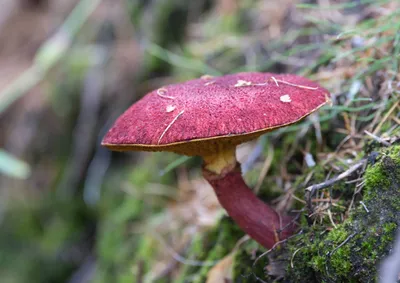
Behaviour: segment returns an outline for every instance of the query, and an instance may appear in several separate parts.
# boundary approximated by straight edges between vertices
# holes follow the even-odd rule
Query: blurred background
[[[311,180],[317,181],[343,170],[360,157],[369,140],[391,143],[399,137],[399,95],[400,1],[369,0],[197,0],[1,0],[0,21],[0,283],[35,282],[207,282],[220,282],[221,276],[232,278],[232,267],[238,275],[232,282],[258,282],[251,265],[264,250],[255,243],[248,240],[224,214],[211,189],[201,176],[201,160],[168,153],[112,153],[99,145],[103,135],[120,114],[149,91],[164,85],[208,75],[214,76],[243,71],[259,71],[297,73],[318,81],[333,93],[333,106],[325,108],[302,123],[264,136],[258,141],[243,146],[237,151],[248,184],[259,191],[262,198],[283,209],[301,211],[304,207],[303,188]],[[323,194],[319,196],[319,210],[314,220],[329,230],[345,220],[354,202],[354,186],[330,194],[342,197],[338,206],[326,208]],[[259,277],[280,278],[271,268],[265,271],[266,261],[262,258]]]

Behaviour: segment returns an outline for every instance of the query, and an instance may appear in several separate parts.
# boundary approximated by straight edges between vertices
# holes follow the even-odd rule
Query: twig
[[[253,264],[253,268],[254,268],[256,264],[261,258],[265,256],[272,251],[280,244],[287,242],[290,239],[298,235],[302,234],[302,231],[300,231],[300,232],[289,237],[283,240],[276,242],[271,249],[268,250],[256,258],[256,259]]]
[[[370,212],[366,206],[363,201],[360,201],[360,204],[363,206],[367,213],[369,213]]]
[[[366,130],[364,130],[364,133],[371,137],[378,142],[384,145],[385,146],[390,146],[390,143],[386,141],[372,133],[371,133]]]
[[[259,256],[256,259],[253,264],[253,268],[259,260],[263,257],[265,256],[273,250],[274,250],[276,246],[287,241],[287,239],[286,239],[279,241],[274,244],[272,248],[263,253]]]
[[[341,180],[347,177],[364,165],[364,164],[366,160],[364,159],[363,159],[351,167],[347,170],[335,177],[319,184],[313,185],[306,188],[305,190],[309,192],[314,192],[321,189],[328,187]]]
[[[347,181],[344,183],[349,184],[358,183],[358,182],[363,180],[363,178],[361,177],[353,180]]]
[[[332,251],[327,253],[327,254],[325,255],[330,256],[340,248],[350,241],[356,234],[357,233],[352,233],[354,234],[349,235],[346,239],[333,250]]]
[[[252,269],[253,271],[255,267],[257,263],[260,259],[268,254],[275,249],[275,247],[279,245],[280,244],[284,243],[290,239],[294,237],[303,233],[303,231],[300,231],[300,232],[285,239],[277,242],[274,244],[272,248],[263,253],[255,259],[255,260],[252,265]],[[261,282],[265,282],[260,278],[253,272],[252,273],[253,275],[256,279],[257,280]]]
[[[319,184],[313,185],[310,186],[305,189],[305,194],[304,199],[306,200],[309,213],[310,217],[311,216],[315,213],[313,213],[312,197],[316,191],[317,191],[330,186],[339,181],[347,177],[364,165],[366,161],[367,160],[363,159],[351,167],[347,170],[340,174]]]
[[[252,267],[252,269],[253,271],[257,263],[260,259],[268,254],[273,250],[274,250],[276,246],[287,241],[289,238],[286,239],[278,242],[276,242],[272,248],[263,253],[254,260]],[[253,272],[252,273],[254,277],[255,277],[257,281],[259,281],[263,283],[267,283],[260,278]]]
[[[362,181],[362,182],[356,185],[356,189],[353,194],[350,204],[348,207],[346,214],[348,215],[350,212],[354,203],[355,198],[358,193],[360,193],[360,192],[365,181]]]

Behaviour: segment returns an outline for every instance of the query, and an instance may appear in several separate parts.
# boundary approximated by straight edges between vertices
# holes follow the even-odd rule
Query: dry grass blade
[[[258,178],[254,191],[256,194],[258,193],[265,178],[265,177],[267,174],[272,163],[274,154],[274,149],[272,144],[271,143],[268,147],[268,149],[267,156],[265,160],[261,171]]]
[[[380,130],[382,126],[387,120],[389,117],[393,112],[399,105],[400,102],[398,101],[393,104],[395,105],[393,105],[382,119],[375,129],[372,133],[372,134],[376,135]]]
[[[229,282],[232,278],[232,269],[234,257],[234,254],[230,254],[226,256],[221,260],[208,272],[207,279],[206,283],[214,283]]]
[[[184,112],[184,110],[181,111],[181,112],[176,115],[174,119],[170,122],[161,135],[158,140],[158,143],[159,145],[162,139],[166,133],[170,128],[176,121]]]

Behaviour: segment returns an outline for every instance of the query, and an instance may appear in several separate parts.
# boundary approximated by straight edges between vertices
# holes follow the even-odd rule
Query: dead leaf
[[[231,279],[232,281],[232,273],[233,257],[234,253],[232,253],[226,256],[220,261],[210,270],[208,274],[206,283],[213,283],[230,282]]]

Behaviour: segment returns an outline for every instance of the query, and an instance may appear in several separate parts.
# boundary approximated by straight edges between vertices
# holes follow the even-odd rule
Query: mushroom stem
[[[213,187],[221,205],[226,210],[228,214],[249,236],[268,249],[272,248],[276,242],[284,239],[293,234],[295,228],[295,224],[290,224],[291,218],[287,216],[281,216],[273,209],[257,197],[248,187],[245,183],[242,177],[239,162],[236,167],[230,171],[219,175],[209,171],[205,167],[202,174]]]
[[[203,156],[204,164],[204,168],[209,171],[218,175],[222,174],[222,172],[227,170],[231,170],[235,167],[236,163],[236,146],[226,146],[220,145],[217,151],[207,156]]]

